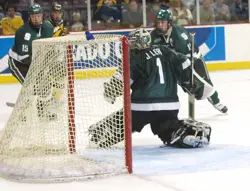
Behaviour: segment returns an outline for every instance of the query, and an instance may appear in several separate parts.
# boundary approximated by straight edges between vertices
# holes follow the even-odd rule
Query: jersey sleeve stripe
[[[23,62],[21,61],[29,57],[29,55],[28,54],[24,55],[19,55],[11,49],[9,51],[9,56],[15,60],[21,62]]]

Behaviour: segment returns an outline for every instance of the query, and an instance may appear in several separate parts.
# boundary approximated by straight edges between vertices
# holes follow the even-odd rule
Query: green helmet
[[[31,15],[32,14],[36,14],[43,13],[43,11],[42,7],[38,4],[34,4],[34,5],[29,6],[28,10],[28,14]]]
[[[132,46],[132,48],[139,49],[145,49],[150,47],[151,45],[151,37],[150,33],[146,30],[142,28],[138,28],[131,32],[130,33],[128,37],[129,37],[129,41],[131,42]]]
[[[165,20],[169,22],[169,23],[172,22],[172,13],[168,10],[161,9],[158,13],[157,16],[157,20],[165,21]]]

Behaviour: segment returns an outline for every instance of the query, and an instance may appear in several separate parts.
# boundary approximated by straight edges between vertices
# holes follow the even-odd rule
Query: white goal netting
[[[103,83],[108,81],[118,67],[124,68],[124,58],[128,57],[127,53],[126,38],[121,36],[109,35],[95,35],[96,40],[87,41],[83,35],[75,35],[71,36],[38,40],[33,42],[33,50],[32,63],[13,111],[5,127],[0,135],[0,176],[12,180],[30,182],[44,182],[67,181],[94,178],[123,173],[130,171],[131,165],[131,145],[127,145],[130,139],[129,128],[126,132],[126,117],[122,116],[113,125],[113,130],[116,131],[115,136],[124,136],[127,140],[115,145],[110,144],[107,148],[103,148],[91,140],[89,132],[89,127],[117,110],[127,108],[122,95],[117,99],[115,103],[111,104],[104,100],[103,95],[104,88]],[[117,123],[121,124],[124,130],[116,129]],[[123,84],[129,83],[129,79],[123,78]],[[125,95],[127,90],[125,85],[122,90]],[[111,91],[117,91],[114,83]],[[108,140],[116,139],[118,137],[111,136]],[[119,133],[127,134],[121,135]]]

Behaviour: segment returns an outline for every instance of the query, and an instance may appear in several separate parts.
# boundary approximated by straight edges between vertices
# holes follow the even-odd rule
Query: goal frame
[[[125,138],[124,142],[125,146],[125,165],[127,168],[129,174],[133,173],[132,162],[132,136],[131,113],[131,108],[130,85],[130,73],[129,50],[129,44],[128,40],[126,36],[122,36],[121,39],[122,50],[123,78],[123,101],[124,105],[123,106],[124,114]],[[76,133],[75,127],[76,129],[75,120],[75,108],[74,81],[75,77],[74,72],[73,47],[73,46],[68,44],[67,49],[67,53],[68,85],[68,113],[69,139],[69,143],[70,153],[73,154],[76,152],[76,147],[75,143],[76,136],[75,131]]]

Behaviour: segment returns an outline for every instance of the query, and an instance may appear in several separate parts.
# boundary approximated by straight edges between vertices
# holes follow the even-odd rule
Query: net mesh
[[[18,181],[33,182],[43,182],[66,181],[94,178],[98,177],[123,173],[127,172],[125,161],[125,146],[124,142],[112,146],[104,149],[99,147],[91,141],[88,129],[92,125],[116,111],[121,109],[124,105],[122,97],[119,97],[113,105],[104,100],[103,95],[104,88],[103,83],[109,80],[111,76],[118,67],[122,67],[123,61],[122,62],[123,49],[121,41],[121,36],[109,35],[96,35],[95,40],[87,41],[82,34],[71,36],[48,39],[42,39],[33,42],[33,48],[32,63],[22,88],[14,109],[6,125],[0,135],[0,175],[5,178]],[[122,115],[120,119],[115,122],[124,125],[124,118]],[[119,132],[124,134],[124,131],[117,131],[116,135],[120,137]],[[114,130],[117,124],[114,124]]]

